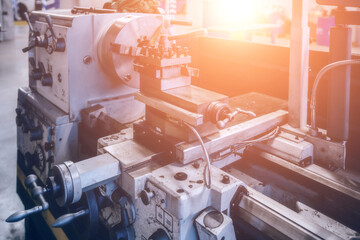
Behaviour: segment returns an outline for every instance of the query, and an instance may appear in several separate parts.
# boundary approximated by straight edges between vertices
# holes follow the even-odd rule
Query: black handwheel
[[[69,206],[67,210],[68,213],[72,213],[80,211],[88,208],[88,214],[87,214],[76,219],[71,223],[72,227],[79,233],[81,239],[95,239],[98,230],[99,216],[99,211],[97,199],[95,192],[93,191],[88,191],[83,194],[79,202]]]

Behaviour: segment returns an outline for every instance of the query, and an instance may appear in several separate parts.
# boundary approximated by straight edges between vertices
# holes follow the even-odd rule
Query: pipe
[[[194,127],[193,127],[189,124],[185,122],[184,123],[196,136],[200,143],[202,148],[205,155],[205,156],[207,163],[207,167],[205,167],[204,172],[204,180],[205,184],[209,190],[211,188],[212,182],[211,164],[209,156],[205,145],[201,137]],[[206,169],[208,173],[208,180],[207,182],[206,175]]]
[[[315,79],[315,81],[312,90],[311,100],[310,104],[311,114],[311,123],[310,134],[313,136],[317,136],[316,119],[315,114],[316,116],[316,94],[319,83],[325,73],[332,69],[337,67],[351,65],[360,64],[360,60],[344,60],[335,62],[332,63],[327,65],[320,70]]]

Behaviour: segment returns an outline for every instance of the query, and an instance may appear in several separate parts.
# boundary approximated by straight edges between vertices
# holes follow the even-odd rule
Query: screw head
[[[84,57],[83,60],[84,64],[88,65],[89,64],[93,61],[92,60],[91,56],[88,55]]]

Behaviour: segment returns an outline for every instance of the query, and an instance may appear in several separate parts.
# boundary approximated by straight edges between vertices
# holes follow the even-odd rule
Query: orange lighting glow
[[[222,1],[217,1],[219,5],[219,14],[226,22],[235,23],[248,23],[253,21],[256,16],[256,6],[255,1],[251,0],[220,0]]]
[[[266,1],[262,0],[209,0],[204,3],[211,3],[211,18],[216,20],[217,24],[214,25],[220,25],[224,26],[225,25],[229,27],[237,27],[252,24],[259,22],[259,20],[264,14],[267,11],[266,6]]]

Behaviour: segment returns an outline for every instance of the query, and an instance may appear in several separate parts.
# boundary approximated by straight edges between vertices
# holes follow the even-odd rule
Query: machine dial
[[[34,158],[35,156],[37,166],[40,171],[43,172],[45,170],[46,164],[46,158],[45,153],[41,145],[39,144],[38,144],[35,149],[34,154]]]

